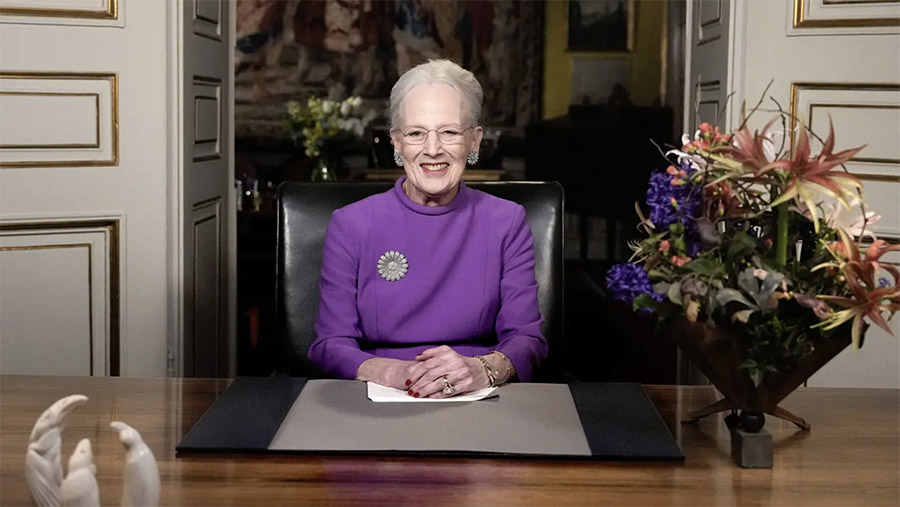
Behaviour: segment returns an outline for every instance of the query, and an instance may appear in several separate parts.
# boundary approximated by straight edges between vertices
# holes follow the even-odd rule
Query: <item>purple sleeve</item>
[[[541,331],[541,318],[538,305],[538,288],[534,274],[535,263],[533,237],[522,206],[518,206],[512,220],[511,226],[503,242],[503,261],[500,285],[501,302],[495,326],[499,342],[497,349],[506,354],[513,363],[520,381],[526,382],[532,379],[534,371],[548,354],[548,345]]]
[[[362,362],[375,356],[361,350],[357,341],[362,335],[358,324],[357,295],[358,250],[350,224],[344,217],[340,209],[333,213],[326,235],[319,285],[320,295],[317,319],[315,325],[316,339],[309,350],[309,358],[329,377],[344,379],[354,379]]]

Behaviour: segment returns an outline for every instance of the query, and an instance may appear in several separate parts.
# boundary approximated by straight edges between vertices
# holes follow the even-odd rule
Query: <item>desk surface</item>
[[[228,385],[228,380],[29,377],[1,376],[0,389],[0,505],[29,505],[23,470],[24,454],[32,425],[43,409],[60,397],[80,392],[91,400],[71,413],[63,444],[64,464],[79,438],[92,439],[103,505],[118,505],[121,492],[121,466],[124,453],[108,423],[119,418],[138,429],[159,460],[162,484],[161,505],[312,505],[335,504],[378,505],[832,505],[898,505],[900,498],[900,394],[897,390],[839,389],[802,389],[789,396],[782,406],[812,422],[811,432],[800,431],[788,423],[769,419],[766,426],[775,438],[775,468],[747,470],[734,467],[729,458],[730,436],[719,416],[686,426],[677,422],[690,411],[714,401],[712,388],[647,386],[647,390],[686,456],[685,463],[608,463],[584,461],[446,458],[419,458],[331,456],[253,456],[223,455],[175,457],[175,444]]]

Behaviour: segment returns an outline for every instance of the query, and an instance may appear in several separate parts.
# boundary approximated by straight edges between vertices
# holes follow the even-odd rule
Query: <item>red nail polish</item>
[[[412,389],[408,390],[408,395],[413,396],[413,394],[414,394],[412,390],[410,390]]]
[[[411,380],[407,379],[405,383],[406,386],[410,386],[411,384]]]
[[[420,397],[419,396],[419,393],[414,393],[413,397],[414,396],[416,398]]]

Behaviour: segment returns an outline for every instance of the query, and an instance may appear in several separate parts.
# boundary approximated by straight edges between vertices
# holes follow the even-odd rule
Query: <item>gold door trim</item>
[[[118,0],[109,0],[105,10],[75,9],[42,8],[30,7],[0,7],[0,15],[47,17],[82,19],[114,20],[118,18],[119,11],[118,6]]]
[[[793,19],[793,28],[841,28],[864,27],[893,27],[900,26],[900,18],[853,18],[831,19],[809,19],[806,17],[807,5],[808,0],[794,0]],[[826,2],[826,4],[854,4],[877,3],[896,3],[896,0],[873,0],[868,2]]]

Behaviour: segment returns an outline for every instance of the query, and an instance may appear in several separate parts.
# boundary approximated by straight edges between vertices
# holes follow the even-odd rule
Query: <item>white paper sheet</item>
[[[490,387],[475,391],[462,395],[453,396],[448,398],[415,398],[408,395],[407,391],[392,388],[384,386],[371,382],[367,382],[367,395],[370,400],[374,402],[467,402],[476,401],[491,397],[500,396],[495,392],[498,387]]]

